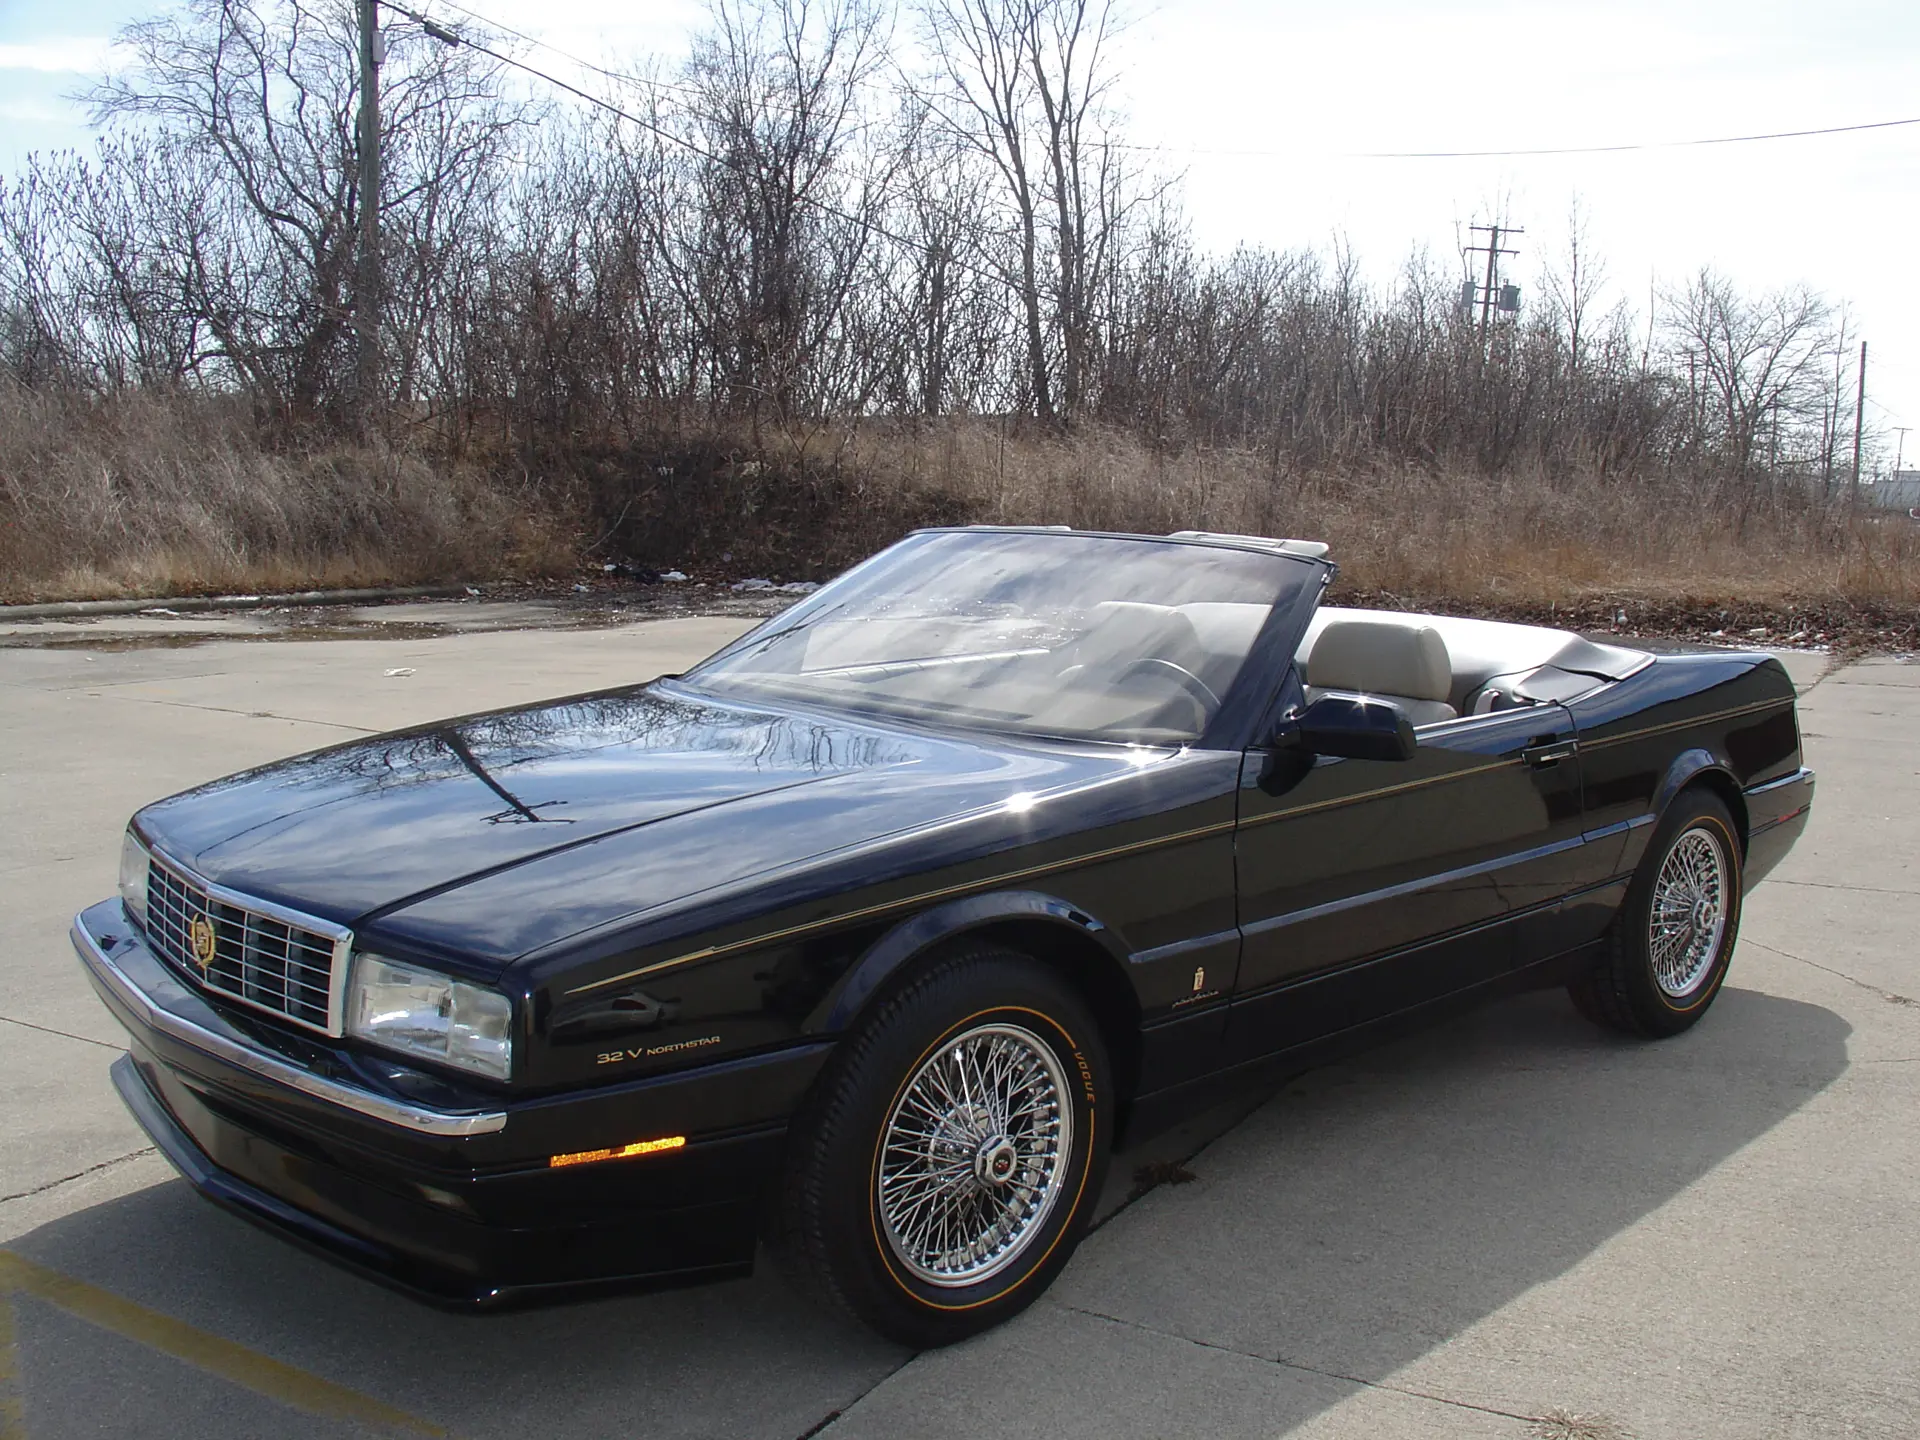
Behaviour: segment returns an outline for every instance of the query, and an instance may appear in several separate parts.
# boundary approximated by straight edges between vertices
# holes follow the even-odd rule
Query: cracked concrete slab
[[[876,1387],[822,1433],[833,1440],[1002,1436],[1015,1440],[1097,1435],[1106,1440],[1161,1440],[1165,1437],[1292,1436],[1325,1440],[1362,1434],[1382,1440],[1525,1440],[1528,1419],[1360,1382],[1265,1356],[1197,1342],[1184,1336],[1045,1300],[1035,1310],[1001,1329],[946,1351],[930,1353]]]
[[[209,1436],[272,1435],[278,1440],[340,1440],[364,1433],[360,1427],[301,1414],[231,1385],[210,1383],[183,1362],[161,1355],[129,1339],[105,1333],[48,1305],[18,1300],[14,1302],[23,1407],[35,1416],[33,1440],[71,1440],[106,1434],[135,1435],[152,1420],[154,1394],[169,1395],[167,1423],[173,1434]]]
[[[1881,686],[1906,689],[1920,688],[1920,657],[1909,656],[1897,657],[1888,656],[1864,659],[1846,668],[1844,674],[1834,677],[1842,684],[1853,687],[1864,686]]]
[[[0,1096],[4,1096],[4,1145],[0,1145],[0,1203],[32,1192],[149,1145],[145,1135],[120,1106],[104,1069],[122,1050],[0,1019]]]

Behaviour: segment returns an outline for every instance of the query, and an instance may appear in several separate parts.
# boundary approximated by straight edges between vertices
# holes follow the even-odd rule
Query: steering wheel
[[[1205,715],[1209,716],[1221,707],[1221,700],[1204,681],[1177,663],[1158,657],[1144,657],[1128,663],[1118,678],[1123,680],[1137,671],[1150,670],[1156,673],[1168,673],[1191,696],[1205,707]]]

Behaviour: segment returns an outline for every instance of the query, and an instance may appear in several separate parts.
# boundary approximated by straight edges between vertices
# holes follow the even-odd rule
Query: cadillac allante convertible
[[[1699,1020],[1723,985],[1746,892],[1805,828],[1812,795],[1786,671],[1761,653],[1649,653],[1549,628],[1321,605],[1334,568],[1317,542],[1184,532],[1164,537],[961,527],[914,533],[683,674],[356,741],[210,783],[140,810],[126,834],[119,895],[78,915],[71,936],[96,990],[132,1038],[112,1076],[127,1106],[186,1179],[211,1201],[383,1281],[446,1303],[481,1307],[603,1286],[745,1273],[762,1239],[807,1291],[910,1346],[948,1343],[1017,1313],[1062,1270],[1087,1224],[1110,1154],[1249,1080],[1272,1079],[1452,1006],[1518,987],[1561,986],[1594,1023],[1643,1037],[1675,1036]]]

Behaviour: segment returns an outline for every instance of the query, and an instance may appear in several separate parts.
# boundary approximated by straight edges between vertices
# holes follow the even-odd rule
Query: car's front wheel
[[[1677,797],[1655,833],[1608,937],[1608,952],[1603,963],[1568,987],[1576,1008],[1589,1019],[1608,1028],[1647,1037],[1668,1037],[1691,1027],[1709,1007],[1721,987],[1737,937],[1742,892],[1741,847],[1725,803],[1703,789],[1689,789]]]
[[[998,946],[967,943],[946,954],[888,998],[846,1040],[792,1128],[776,1249],[799,1286],[892,1339],[919,1348],[950,1343],[995,1325],[1029,1305],[1065,1264],[1089,1222],[1104,1174],[1112,1103],[1107,1058],[1096,1023],[1074,988],[1040,962]]]

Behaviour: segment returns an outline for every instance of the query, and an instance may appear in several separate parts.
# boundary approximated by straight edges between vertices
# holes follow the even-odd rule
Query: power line
[[[590,92],[438,23],[391,0],[374,0],[378,5],[401,15],[419,25],[431,37],[451,46],[463,46],[488,56],[501,63],[534,76],[694,152],[715,163],[724,162],[690,142],[659,127]],[[525,38],[503,26],[498,26],[503,32]],[[491,26],[496,22],[482,21]]]
[[[1395,151],[1322,151],[1332,159],[1447,159],[1544,157],[1705,147],[1824,136],[1920,125],[1920,116],[1907,118],[1796,130],[1677,140],[1615,143],[1587,146],[1477,150]],[[695,87],[610,69],[476,11],[456,0],[439,0],[444,5],[489,28],[542,49],[613,81],[702,98],[710,98]],[[1252,158],[1298,158],[1300,150],[1234,149],[1177,146],[1111,141],[1108,148],[1138,152]],[[387,0],[377,1],[434,31],[441,28]],[[589,99],[595,98],[527,66],[520,66]],[[481,49],[475,41],[465,40],[466,44]]]
[[[1813,137],[1920,125],[1920,117],[1799,130],[1680,140],[1620,143],[1585,146],[1519,149],[1424,151],[1361,151],[1323,152],[1335,159],[1451,159],[1537,157],[1616,153],[1725,145]],[[1115,142],[1115,148],[1151,152],[1249,158],[1299,158],[1300,150],[1215,149]]]
[[[704,93],[694,87],[607,68],[473,10],[455,0],[439,0],[442,4],[493,30],[549,52],[606,78],[622,83],[668,91],[705,99]]]
[[[450,45],[464,45],[571,94],[711,163],[746,176],[744,167],[592,93],[525,62],[451,30],[391,0],[369,0],[412,20],[433,38]],[[1855,132],[1920,124],[1920,116],[1914,118],[1808,130],[1681,141],[1533,150],[1432,152],[1351,152],[1348,158],[1488,158],[1504,156],[1583,154],[1730,144]],[[1003,277],[929,243],[908,237],[808,195],[795,195],[794,201],[873,235],[940,260],[957,270],[993,284],[1001,283]],[[695,94],[689,88],[614,72],[492,20],[452,0],[442,1],[478,22],[548,50],[610,79]],[[1483,307],[1481,327],[1485,333],[1492,301],[1491,273],[1496,255],[1490,252],[1488,291]],[[1284,152],[1264,151],[1195,151],[1200,153],[1278,156]],[[1170,148],[1112,142],[1112,148],[1139,151],[1164,150]],[[1497,250],[1500,230],[1493,232],[1492,247]]]
[[[441,4],[466,16],[474,22],[548,52],[616,83],[686,96],[699,101],[708,101],[713,98],[710,93],[696,86],[609,68],[476,11],[456,0],[437,0]],[[799,107],[766,99],[766,108],[796,115],[803,113]],[[857,88],[876,93],[886,93],[869,79],[850,82]]]
[[[617,105],[520,60],[442,26],[392,0],[368,0],[419,24],[431,37],[449,45],[464,46],[564,90],[704,160],[748,178],[753,178],[742,166]],[[794,194],[793,203],[810,207],[871,234],[941,260],[957,270],[997,285],[1002,277],[965,261],[935,245],[892,232],[865,217],[855,215],[809,195]]]

